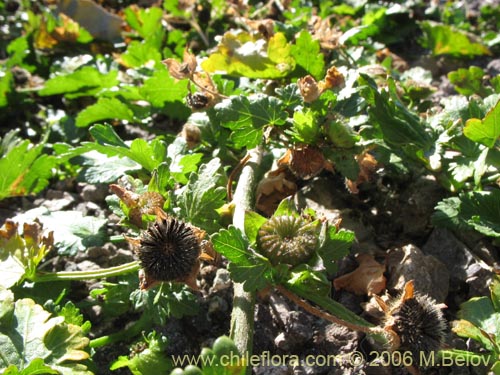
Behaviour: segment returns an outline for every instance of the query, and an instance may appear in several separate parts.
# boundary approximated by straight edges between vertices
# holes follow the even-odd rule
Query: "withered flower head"
[[[257,240],[260,251],[275,265],[282,263],[293,265],[297,265],[300,263],[308,260],[316,249],[318,235],[316,222],[311,223],[300,217],[290,216],[278,216],[273,217],[263,224],[259,230]]]
[[[199,92],[195,92],[194,94],[189,93],[186,97],[186,101],[189,107],[193,110],[200,110],[208,108],[210,101],[209,97],[204,93]]]
[[[325,168],[329,169],[330,167],[323,154],[319,148],[307,145],[305,146],[297,147],[288,150],[283,157],[278,160],[278,166],[287,165],[291,172],[297,177],[305,180],[313,178],[321,172]]]
[[[414,293],[413,280],[405,284],[405,289],[402,295],[391,304],[387,306],[381,299],[376,297],[380,305],[386,316],[384,331],[388,334],[391,350],[408,351],[412,353],[414,359],[421,358],[422,353],[428,354],[435,351],[442,349],[444,343],[446,331],[446,322],[441,309],[442,305],[438,305],[430,296]]]
[[[190,286],[195,286],[195,278],[199,269],[199,258],[201,251],[200,240],[192,227],[185,223],[174,218],[168,217],[159,217],[155,223],[151,225],[142,235],[139,240],[138,256],[144,272],[143,280],[141,282],[141,289],[147,289],[157,282],[172,281],[184,282]]]
[[[306,75],[308,76],[303,77],[298,80],[298,86],[301,94],[305,103],[310,103],[316,100],[320,96],[321,92],[320,87],[319,89],[318,82],[310,75]]]

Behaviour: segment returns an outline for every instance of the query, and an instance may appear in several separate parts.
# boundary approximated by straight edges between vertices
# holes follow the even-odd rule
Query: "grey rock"
[[[212,287],[210,289],[210,293],[212,293],[229,288],[232,284],[232,283],[229,272],[227,269],[223,268],[219,268],[216,273],[215,277],[214,278]]]
[[[76,200],[74,196],[68,192],[52,190],[49,190],[46,195],[46,199],[41,202],[41,205],[45,207],[50,211],[58,211],[63,210],[74,204]]]
[[[441,261],[447,268],[450,275],[450,291],[455,292],[462,288],[464,283],[469,285],[469,296],[488,295],[488,288],[491,276],[488,266],[474,255],[468,247],[454,236],[452,232],[446,229],[436,228],[422,248],[423,253],[433,256]]]
[[[403,230],[406,235],[416,238],[426,235],[430,229],[430,219],[436,205],[443,197],[444,191],[436,182],[434,176],[422,176],[417,181],[410,185],[408,189],[403,192],[399,199],[403,202],[401,213],[398,215],[403,225]]]
[[[426,255],[416,246],[411,244],[398,248],[392,249],[388,252],[387,261],[386,259],[389,276],[387,287],[397,291],[402,291],[406,282],[413,280],[417,292],[431,296],[438,302],[443,302],[448,294],[449,286],[449,272],[446,266],[434,256],[430,255]]]
[[[492,77],[494,77],[500,74],[500,59],[494,59],[489,62],[486,68],[488,74]]]
[[[294,348],[301,347],[306,342],[312,338],[313,332],[310,327],[309,320],[307,316],[303,313],[298,311],[291,311],[288,315],[285,324],[285,331],[279,333],[274,340],[276,346],[280,349],[289,352],[294,350]]]
[[[90,184],[86,184],[82,189],[80,195],[83,200],[87,202],[103,202],[109,193],[109,189],[107,185],[103,184],[95,184],[97,185]]]
[[[130,262],[134,260],[134,257],[132,251],[123,249],[118,249],[115,254],[111,257],[110,256],[109,264],[110,266],[114,266]]]
[[[102,257],[108,256],[109,257],[112,253],[110,249],[108,247],[104,246],[96,246],[88,248],[86,252],[89,259],[96,259]]]
[[[88,260],[84,260],[76,264],[75,269],[75,270],[84,271],[93,270],[97,270],[101,268],[99,265],[93,262]]]

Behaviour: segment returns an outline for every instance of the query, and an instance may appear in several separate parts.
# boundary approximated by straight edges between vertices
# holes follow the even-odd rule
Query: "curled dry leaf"
[[[340,38],[343,34],[339,30],[333,29],[330,25],[330,18],[323,19],[318,16],[313,16],[310,20],[309,25],[313,38],[319,41],[321,48],[328,50],[332,50],[338,47]]]
[[[324,168],[333,172],[333,165],[325,159],[323,154],[319,148],[310,145],[306,145],[287,150],[284,156],[278,160],[278,167],[288,167],[291,172],[297,177],[305,180],[310,179],[318,175]]]
[[[43,245],[48,251],[54,244],[53,232],[51,231],[44,234],[43,226],[36,218],[35,221],[31,223],[23,223],[23,236],[26,247],[38,248]],[[8,218],[0,229],[0,247],[3,242],[9,240],[18,234],[19,224]]]
[[[308,76],[303,77],[298,80],[298,86],[301,94],[305,103],[310,103],[316,100],[320,96],[321,92],[317,81],[310,75],[306,75]]]
[[[359,167],[359,171],[358,178],[354,181],[346,179],[346,185],[349,190],[353,195],[359,193],[358,186],[363,183],[371,180],[378,166],[377,161],[368,151],[356,156]]]
[[[195,72],[197,67],[197,63],[195,55],[191,54],[188,50],[184,50],[183,62],[181,63],[175,59],[170,58],[162,61],[167,67],[171,76],[175,78],[180,80],[184,79],[191,78]]]
[[[263,20],[245,20],[245,23],[252,29],[257,31],[267,40],[268,40],[275,34],[274,29],[274,21],[271,19],[265,19]]]
[[[297,84],[304,101],[308,103],[312,102],[319,98],[322,93],[327,90],[343,86],[345,82],[345,79],[341,72],[334,66],[328,69],[324,79],[318,82],[312,77],[313,76],[308,75],[299,79]]]
[[[371,254],[361,254],[356,257],[359,264],[358,268],[352,272],[337,278],[332,282],[336,290],[344,289],[358,295],[367,295],[377,294],[384,290],[386,286],[386,279],[384,275],[385,269],[385,265],[378,263]]]
[[[329,89],[343,86],[345,82],[345,79],[342,73],[334,66],[327,70],[324,80],[320,82],[320,87],[322,91]]]
[[[280,202],[285,198],[294,194],[297,190],[297,186],[294,181],[294,178],[288,174],[286,169],[282,168],[278,168],[277,170],[268,172],[265,178],[261,180],[257,187],[256,198],[256,209],[268,216],[271,216]]]
[[[0,237],[6,239],[10,239],[13,235],[17,233],[18,225],[18,224],[10,219],[7,219],[4,224],[0,229]]]
[[[179,132],[179,136],[185,139],[188,148],[191,149],[195,147],[200,144],[201,140],[201,131],[199,127],[193,124],[188,122],[189,123],[185,123],[180,133]]]
[[[151,215],[156,214],[156,210],[163,207],[165,200],[162,195],[156,192],[146,192],[142,194],[138,194],[115,184],[110,184],[110,191],[117,195],[120,199],[129,209],[129,218],[130,222],[138,227],[142,227],[143,225],[142,215],[146,214]]]

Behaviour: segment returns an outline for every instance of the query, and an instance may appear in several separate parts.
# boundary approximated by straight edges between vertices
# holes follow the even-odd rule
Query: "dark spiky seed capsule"
[[[140,240],[140,246],[138,254],[141,265],[147,277],[153,280],[160,281],[167,281],[182,280],[190,275],[193,268],[197,265],[197,261],[201,251],[200,244],[198,239],[191,228],[186,223],[170,218],[155,222],[143,235]]]
[[[308,222],[300,217],[290,216],[273,217],[261,226],[258,233],[258,246],[261,251],[274,265],[282,263],[296,265],[309,259],[312,254],[316,249],[317,241],[316,225]]]
[[[423,352],[427,354],[441,349],[445,339],[446,323],[441,310],[430,297],[416,294],[413,298],[409,298],[403,301],[391,310],[392,320],[392,330],[399,336],[400,342],[400,346],[398,350],[402,352],[409,351],[412,353],[414,360],[420,358]]]

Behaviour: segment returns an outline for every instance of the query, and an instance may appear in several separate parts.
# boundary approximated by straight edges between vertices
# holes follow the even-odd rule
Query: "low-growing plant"
[[[120,17],[87,0],[76,10],[65,9],[67,1],[55,7],[24,0],[12,11],[0,3],[0,17],[7,19],[4,58],[0,73],[1,142],[0,147],[0,200],[40,194],[51,182],[68,180],[109,185],[108,207],[120,220],[118,230],[126,235],[112,236],[105,230],[110,218],[83,215],[71,210],[35,208],[7,220],[0,231],[0,265],[5,274],[0,283],[0,369],[6,374],[63,373],[94,374],[93,353],[108,344],[135,341],[130,356],[121,356],[110,365],[111,370],[127,367],[133,374],[250,374],[252,366],[244,359],[252,354],[257,294],[280,293],[309,313],[366,334],[392,351],[433,352],[443,348],[445,321],[435,301],[418,293],[410,281],[392,304],[376,298],[386,320],[379,325],[368,322],[331,298],[332,281],[341,259],[348,255],[357,234],[305,207],[298,207],[290,197],[317,176],[328,175],[354,195],[382,174],[410,179],[429,173],[450,193],[437,206],[431,223],[456,230],[473,230],[490,238],[499,238],[499,178],[500,94],[498,77],[486,77],[483,67],[456,68],[447,75],[457,94],[442,100],[439,111],[432,99],[431,73],[409,67],[391,48],[407,42],[428,50],[429,58],[462,61],[494,55],[499,39],[493,35],[496,9],[483,7],[477,25],[468,22],[463,11],[448,3],[435,9],[420,2],[393,3],[312,1],[317,13],[313,16],[309,3],[297,0],[280,10],[280,2],[240,4],[218,1],[189,4],[173,0],[148,8],[124,4]],[[234,290],[229,336],[218,337],[211,348],[202,348],[199,362],[186,366],[167,356],[169,340],[156,330],[170,319],[198,314],[197,277],[201,262],[214,260],[224,257]],[[486,355],[453,350],[444,352],[486,359],[486,365],[498,373],[498,343],[491,325],[498,313],[498,279],[493,280],[491,298],[479,297],[462,305],[455,333],[478,340],[487,351]],[[44,259],[73,256],[109,241],[133,247],[138,260],[98,270],[59,271]],[[128,314],[137,318],[125,329],[90,338],[91,327],[80,311],[97,305],[107,321]],[[77,304],[66,299],[70,281],[105,279]],[[231,362],[222,364],[221,357],[230,353]]]

